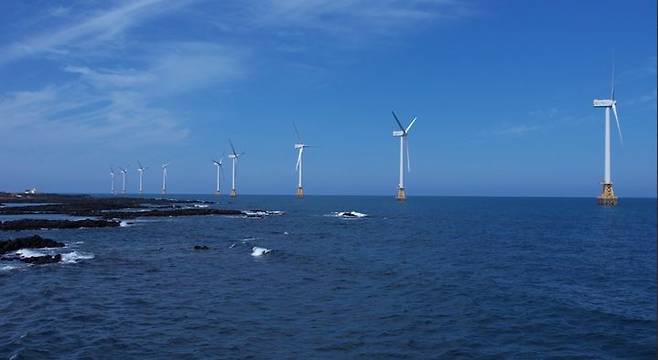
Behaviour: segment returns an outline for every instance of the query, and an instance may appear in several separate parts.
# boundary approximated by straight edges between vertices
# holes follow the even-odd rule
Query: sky
[[[612,153],[612,180],[619,197],[656,197],[656,0],[619,1],[337,0],[202,0],[60,1],[0,2],[0,190],[20,191],[33,186],[44,192],[110,192],[110,167],[128,167],[128,192],[137,192],[137,160],[146,165],[145,192],[156,193],[160,188],[162,162],[170,162],[167,185],[171,193],[213,193],[216,172],[211,160],[229,153],[229,137],[243,156],[238,165],[238,192],[245,194],[294,194],[296,184],[295,122],[305,143],[316,146],[304,151],[304,185],[306,194],[394,195],[397,187],[399,146],[392,110],[406,122],[413,115],[419,117],[409,135],[410,169],[406,179],[407,195],[472,196],[597,196],[603,176],[604,112],[592,106],[592,99],[610,97],[613,62],[623,141],[613,132]],[[230,167],[225,167],[225,180],[230,180]]]

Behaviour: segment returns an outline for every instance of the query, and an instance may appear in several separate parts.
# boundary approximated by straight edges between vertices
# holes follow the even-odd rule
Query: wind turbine
[[[605,108],[605,125],[604,165],[604,178],[602,184],[602,193],[597,197],[597,201],[600,205],[613,206],[618,203],[618,199],[613,190],[611,178],[611,159],[610,110],[612,110],[615,118],[620,141],[623,145],[623,141],[618,114],[614,97],[615,93],[614,76],[614,64],[613,67],[611,92],[610,99],[593,99],[593,106]]]
[[[298,157],[295,170],[298,172],[298,186],[296,192],[296,196],[300,199],[304,197],[304,193],[302,181],[303,159],[303,153],[304,149],[311,146],[304,144],[301,136],[294,122],[293,121],[293,125],[298,141],[299,142],[294,145],[294,149],[298,150]]]
[[[222,169],[223,161],[223,156],[222,156],[219,161],[215,160],[211,160],[216,167],[217,172],[216,175],[216,192],[215,192],[218,196],[220,193],[220,170],[222,175],[223,175],[223,167]]]
[[[126,169],[119,167],[122,177],[122,193],[125,194],[126,192],[126,179],[127,169]]]
[[[406,193],[404,185],[404,174],[405,152],[406,150],[407,171],[410,171],[409,150],[407,141],[407,137],[411,128],[414,124],[417,118],[416,116],[412,118],[409,125],[405,128],[401,123],[395,113],[392,110],[392,114],[397,124],[400,128],[400,130],[393,131],[393,137],[400,137],[400,153],[399,176],[399,184],[396,199],[400,201],[406,200]]]
[[[116,194],[115,187],[115,173],[112,167],[110,167],[110,173],[109,173],[111,177],[111,194],[115,195]]]
[[[229,142],[231,147],[232,153],[227,156],[232,160],[232,187],[230,195],[231,197],[235,197],[237,196],[236,185],[236,167],[239,157],[245,154],[244,152],[240,153],[237,153],[233,144],[229,138]]]
[[[148,169],[149,168],[145,168],[138,160],[138,166],[137,170],[139,175],[139,194],[142,195],[143,195],[143,176],[146,169]]]
[[[162,188],[161,190],[162,194],[166,194],[167,192],[167,169],[169,165],[169,163],[165,163],[161,165],[162,169]]]

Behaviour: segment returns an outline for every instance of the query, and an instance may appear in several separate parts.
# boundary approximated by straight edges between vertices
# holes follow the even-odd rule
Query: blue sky
[[[307,194],[344,194],[393,195],[397,184],[398,141],[390,135],[395,126],[390,110],[405,118],[419,116],[410,136],[411,170],[406,179],[408,195],[597,196],[603,174],[603,111],[592,107],[592,98],[609,96],[613,52],[616,65],[616,92],[625,146],[613,137],[613,182],[619,196],[656,196],[656,1],[618,1],[312,0],[176,1],[138,0],[130,1],[51,1],[1,2],[0,11],[0,190],[20,190],[33,186],[49,192],[109,192],[109,166],[130,166],[129,191],[137,191],[136,160],[151,166],[145,177],[146,192],[159,191],[159,164],[170,160],[169,189],[178,193],[208,193],[214,190],[214,168],[210,160],[229,151],[228,137],[246,154],[239,165],[239,192],[259,194],[293,194],[296,186],[293,120],[307,143],[318,146],[305,152],[305,189]]]

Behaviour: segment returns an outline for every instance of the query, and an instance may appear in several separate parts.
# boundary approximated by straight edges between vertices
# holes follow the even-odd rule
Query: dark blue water
[[[308,197],[300,202],[292,197],[244,196],[228,207],[285,210],[287,215],[252,219],[211,216],[149,220],[125,228],[39,231],[41,235],[68,243],[68,249],[87,256],[71,263],[0,270],[0,356],[24,359],[63,358],[246,358],[267,359],[290,358],[542,358],[547,357],[656,358],[656,200],[624,199],[615,208],[601,208],[591,199],[468,198],[411,198],[404,204],[387,197]],[[368,218],[348,220],[325,215],[342,210],[355,210],[369,214]],[[273,249],[264,257],[250,256],[253,245]],[[192,250],[197,243],[210,246],[208,251]],[[4,239],[17,233],[2,233]]]

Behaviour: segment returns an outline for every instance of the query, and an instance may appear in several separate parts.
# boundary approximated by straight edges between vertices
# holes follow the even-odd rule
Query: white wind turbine
[[[126,179],[127,169],[119,167],[122,177],[122,193],[125,194],[126,192]]]
[[[223,177],[223,156],[222,156],[219,161],[215,160],[211,160],[216,167],[216,190],[215,192],[218,196],[220,193],[220,172]]]
[[[236,197],[237,196],[236,185],[236,167],[239,157],[245,154],[244,152],[240,153],[237,153],[233,144],[229,138],[229,142],[231,147],[232,153],[228,156],[232,161],[232,187],[230,196],[232,197]]]
[[[298,151],[298,157],[296,165],[296,170],[298,173],[298,186],[296,191],[296,195],[299,199],[304,197],[304,193],[302,180],[303,166],[303,154],[304,148],[310,147],[312,146],[304,144],[301,136],[294,122],[293,121],[293,125],[298,141],[293,147]]]
[[[145,168],[141,163],[141,162],[138,161],[138,166],[137,170],[139,175],[139,194],[142,195],[143,195],[143,176],[146,169],[148,169],[148,167]]]
[[[407,140],[408,133],[415,122],[417,117],[412,118],[409,125],[405,128],[401,123],[398,118],[394,112],[392,112],[394,118],[397,124],[400,128],[400,130],[393,131],[393,137],[400,137],[400,153],[399,176],[399,184],[396,199],[401,201],[406,199],[406,191],[404,185],[404,174],[405,152],[406,150],[407,171],[410,171],[409,150]]]
[[[111,194],[116,194],[115,187],[115,173],[112,167],[110,167],[110,173],[109,173],[111,177]]]
[[[611,157],[610,110],[612,110],[615,118],[620,141],[623,145],[623,141],[618,114],[614,97],[615,93],[614,76],[614,65],[613,68],[611,94],[610,99],[593,99],[593,107],[601,107],[605,108],[605,121],[604,125],[605,129],[604,148],[604,177],[602,185],[602,192],[597,199],[599,204],[604,205],[613,206],[618,203],[618,199],[614,193],[611,178]]]
[[[167,192],[167,169],[169,165],[169,163],[168,162],[161,165],[162,169],[162,188],[161,190],[162,194],[166,194]]]

